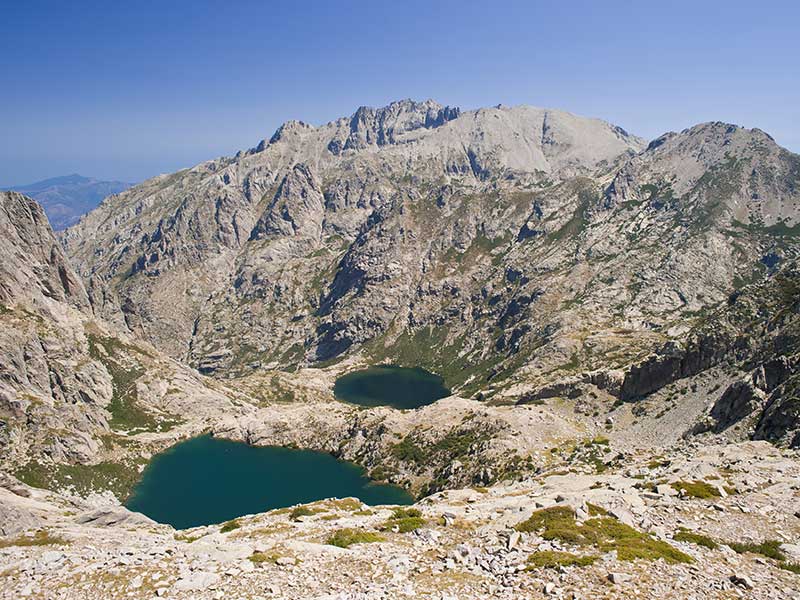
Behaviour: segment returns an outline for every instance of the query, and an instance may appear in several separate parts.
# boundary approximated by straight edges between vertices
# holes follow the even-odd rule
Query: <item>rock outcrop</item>
[[[133,431],[166,431],[182,423],[192,404],[200,402],[199,414],[223,412],[231,408],[226,393],[209,389],[197,374],[118,331],[95,316],[86,291],[55,238],[43,210],[35,201],[15,192],[0,193],[0,468],[13,469],[25,468],[29,480],[47,479],[46,470],[59,464],[96,464],[113,446],[117,434]]]

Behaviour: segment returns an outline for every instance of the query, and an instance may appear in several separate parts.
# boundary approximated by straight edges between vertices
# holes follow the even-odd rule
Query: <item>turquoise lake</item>
[[[412,409],[427,405],[451,394],[450,390],[444,386],[443,378],[420,368],[410,368],[387,365],[381,365],[345,374],[336,380],[334,388],[334,396],[341,400],[366,407],[389,406],[399,409]]]
[[[156,521],[169,524],[179,529],[222,522],[244,515],[329,498],[355,496],[368,505],[391,504],[410,504],[414,499],[401,487],[371,482],[360,467],[320,452],[274,447],[256,447],[206,435],[182,442],[153,457],[126,503],[128,509],[143,513]]]

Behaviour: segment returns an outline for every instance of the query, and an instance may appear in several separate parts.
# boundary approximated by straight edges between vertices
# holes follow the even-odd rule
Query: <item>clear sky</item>
[[[317,125],[351,113],[360,105],[380,106],[398,98],[431,99],[466,109],[499,104],[533,104],[603,118],[646,138],[713,119],[764,129],[784,146],[800,152],[800,1],[693,0],[468,2],[407,0],[251,2],[247,0],[128,2],[0,0],[0,11],[4,24],[0,38],[0,184],[18,184],[74,172],[102,178],[137,181],[251,147],[291,117]]]

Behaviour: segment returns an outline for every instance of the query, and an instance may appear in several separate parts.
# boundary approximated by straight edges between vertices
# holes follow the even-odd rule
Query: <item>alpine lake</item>
[[[177,444],[153,457],[126,502],[127,508],[144,514],[158,522],[169,524],[180,529],[223,522],[244,515],[330,498],[357,497],[367,505],[410,504],[414,498],[401,487],[371,481],[361,467],[321,452],[280,447],[260,447],[204,435]],[[421,369],[390,366],[377,366],[343,375],[335,383],[334,394],[340,400],[368,407],[385,405],[400,409],[411,409],[426,405],[450,394],[440,377]]]

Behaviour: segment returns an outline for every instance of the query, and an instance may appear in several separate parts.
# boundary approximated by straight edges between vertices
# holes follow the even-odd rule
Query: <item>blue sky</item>
[[[800,2],[683,1],[439,2],[332,2],[202,2],[49,2],[0,0],[4,24],[0,47],[0,184],[17,184],[73,172],[103,178],[136,181],[255,145],[290,117],[318,124],[352,113],[359,105],[379,106],[399,98],[431,99],[469,109],[498,104],[534,104],[604,118],[646,138],[708,120],[721,120],[764,129],[786,147],[800,152]]]

